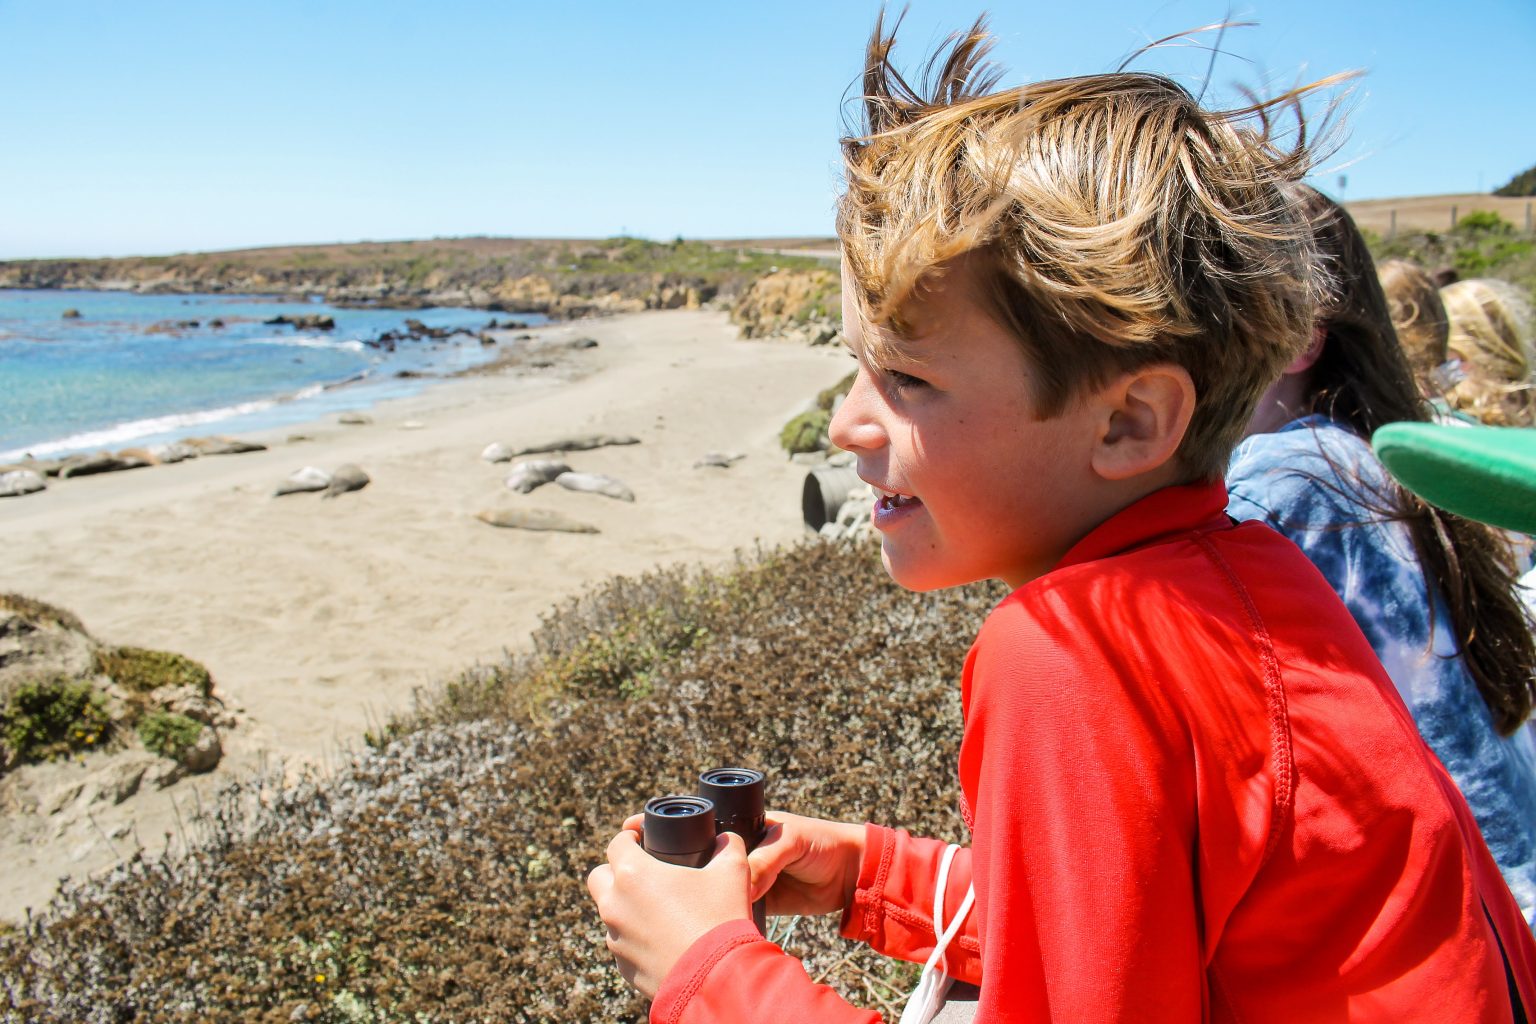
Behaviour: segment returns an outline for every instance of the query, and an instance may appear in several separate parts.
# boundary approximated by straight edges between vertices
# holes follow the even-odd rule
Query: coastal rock
[[[153,704],[161,710],[188,718],[206,725],[232,727],[238,722],[236,716],[230,713],[220,699],[193,685],[172,685],[157,687],[152,693]]]
[[[477,513],[476,518],[493,526],[503,528],[513,528],[537,531],[551,531],[584,534],[594,534],[599,532],[596,527],[572,519],[556,511],[524,508],[512,509],[488,509]]]
[[[328,315],[320,314],[300,315],[291,317],[282,315],[263,321],[264,325],[289,325],[298,330],[316,330],[329,331],[335,329],[334,318]]]
[[[189,772],[196,774],[205,773],[216,767],[222,758],[222,747],[216,730],[205,725],[193,745],[184,751],[180,760]]]
[[[694,468],[714,467],[723,468],[728,468],[745,457],[744,453],[732,453],[708,452],[693,464]]]
[[[494,442],[487,446],[482,452],[480,456],[482,460],[494,463],[509,462],[514,456],[513,450],[508,446],[499,442]]]
[[[46,489],[46,481],[42,475],[30,469],[16,469],[0,473],[0,497],[9,497],[25,495]]]
[[[372,418],[363,413],[353,412],[347,412],[339,415],[337,422],[343,425],[356,426],[371,425],[373,422]]]
[[[45,603],[13,594],[0,594],[0,707],[5,706],[16,688],[29,681],[56,678],[74,679],[94,675],[95,652],[98,645],[77,618],[68,612]]]
[[[65,459],[58,474],[61,479],[145,467],[151,464],[144,459],[131,456],[122,456],[104,452],[93,455],[76,456]]]
[[[572,472],[564,472],[555,477],[555,482],[568,490],[593,493],[632,503],[635,499],[633,491],[621,481],[615,478],[600,474]]]
[[[81,318],[81,312],[77,309],[72,307],[64,310],[61,315],[61,319],[77,319]]]
[[[529,460],[515,464],[505,482],[506,487],[519,493],[530,493],[536,488],[552,481],[572,470],[566,463],[554,460]]]
[[[239,440],[223,436],[187,438],[181,443],[203,456],[247,453],[266,450],[266,446],[258,443]]]
[[[292,474],[276,487],[273,496],[281,496],[289,494],[325,490],[332,484],[332,474],[313,466],[306,466]]]
[[[584,350],[598,347],[599,343],[596,339],[589,337],[581,337],[571,341],[568,347],[574,350]]]
[[[568,437],[536,445],[525,447],[516,451],[516,456],[568,451],[590,450],[603,447],[632,445],[640,443],[638,438],[625,435],[592,434]]]
[[[87,779],[82,789],[92,791],[92,801],[118,805],[135,795],[139,790],[147,772],[156,765],[160,758],[144,753],[134,753],[115,759]]]
[[[370,481],[368,474],[355,464],[348,463],[338,467],[331,476],[331,480],[322,497],[327,498],[333,498],[343,493],[359,490],[366,486]]]

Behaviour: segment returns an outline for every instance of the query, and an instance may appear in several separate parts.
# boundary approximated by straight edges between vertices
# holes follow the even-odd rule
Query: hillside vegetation
[[[115,259],[61,259],[0,262],[0,287],[69,289],[122,288],[153,292],[317,295],[332,303],[395,306],[459,305],[542,313],[557,317],[660,308],[685,308],[734,297],[750,282],[776,267],[816,267],[820,261],[678,239],[668,243],[620,236],[600,241],[467,238],[286,247]]]
[[[772,807],[853,820],[892,821],[931,835],[961,838],[953,770],[960,731],[958,676],[968,644],[1000,591],[987,585],[923,595],[902,591],[885,576],[875,548],[810,544],[753,554],[718,572],[669,569],[610,581],[550,613],[527,654],[459,677],[407,719],[372,737],[373,749],[335,776],[291,785],[260,778],[234,788],[202,824],[198,852],[184,859],[139,859],[108,879],[68,889],[46,913],[0,941],[0,1017],[9,1021],[513,1021],[644,1021],[645,1009],[614,969],[583,882],[621,820],[654,794],[691,791],[698,771],[730,763],[768,771]],[[776,922],[772,936],[859,1004],[893,1009],[915,972],[836,938],[836,918]]]
[[[1536,196],[1536,165],[1516,175],[1509,182],[1494,190],[1494,195],[1505,196]]]
[[[1446,231],[1420,231],[1402,232],[1388,240],[1369,230],[1363,230],[1376,262],[1394,258],[1411,260],[1431,270],[1443,267],[1453,268],[1462,278],[1485,277],[1502,278],[1522,287],[1536,297],[1536,238],[1491,211],[1472,211],[1459,219],[1454,228]]]

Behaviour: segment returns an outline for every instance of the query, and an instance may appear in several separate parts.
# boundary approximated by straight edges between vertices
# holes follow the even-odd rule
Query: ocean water
[[[0,289],[0,464],[30,453],[40,458],[174,440],[178,437],[279,427],[413,393],[430,382],[430,377],[473,367],[495,357],[499,349],[480,345],[476,335],[492,318],[535,326],[548,321],[537,314],[495,314],[476,309],[438,308],[419,310],[341,309],[319,302],[240,295],[153,295],[97,291],[33,291]],[[434,328],[465,327],[476,333],[441,340],[399,341],[393,352],[369,345],[387,331],[403,332],[407,317]],[[262,322],[276,317],[317,314],[334,317],[334,331],[302,331]],[[79,310],[79,318],[63,318],[68,309]],[[429,378],[400,378],[402,370]]]

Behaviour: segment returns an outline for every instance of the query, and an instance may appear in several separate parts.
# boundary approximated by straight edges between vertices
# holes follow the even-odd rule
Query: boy
[[[1291,195],[1306,162],[1232,116],[1205,113],[1182,88],[1153,75],[1121,74],[1040,84],[990,96],[981,23],[945,61],[930,99],[915,95],[888,66],[891,39],[877,26],[865,79],[868,134],[845,142],[848,188],[838,216],[845,257],[845,331],[860,371],[831,431],[878,493],[872,513],[888,572],[914,590],[1000,577],[1015,589],[985,623],[964,667],[965,730],[959,768],[971,848],[954,857],[944,889],[947,925],[970,888],[976,899],[945,959],[948,974],[980,986],[976,1020],[1509,1020],[1536,995],[1536,950],[1459,797],[1429,753],[1349,614],[1299,552],[1271,530],[1227,519],[1220,470],[1264,388],[1307,343],[1315,297],[1310,232]],[[937,942],[932,910],[946,846],[888,829],[776,814],[770,838],[748,858],[729,836],[702,871],[661,864],[641,851],[632,818],[588,880],[621,968],[664,1022],[870,1022],[752,928],[748,900],[765,893],[773,914],[843,912],[843,932],[891,955],[923,962]]]

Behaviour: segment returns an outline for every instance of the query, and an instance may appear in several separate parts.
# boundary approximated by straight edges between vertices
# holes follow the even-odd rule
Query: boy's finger
[[[600,864],[592,869],[587,876],[586,882],[589,894],[595,902],[601,906],[613,885],[613,877],[612,868],[607,864]]]
[[[624,829],[639,832],[643,831],[644,812],[634,814],[625,819],[621,827]]]
[[[643,852],[641,846],[639,832],[625,828],[620,831],[609,843],[606,852],[608,863],[613,864],[621,860]]]

